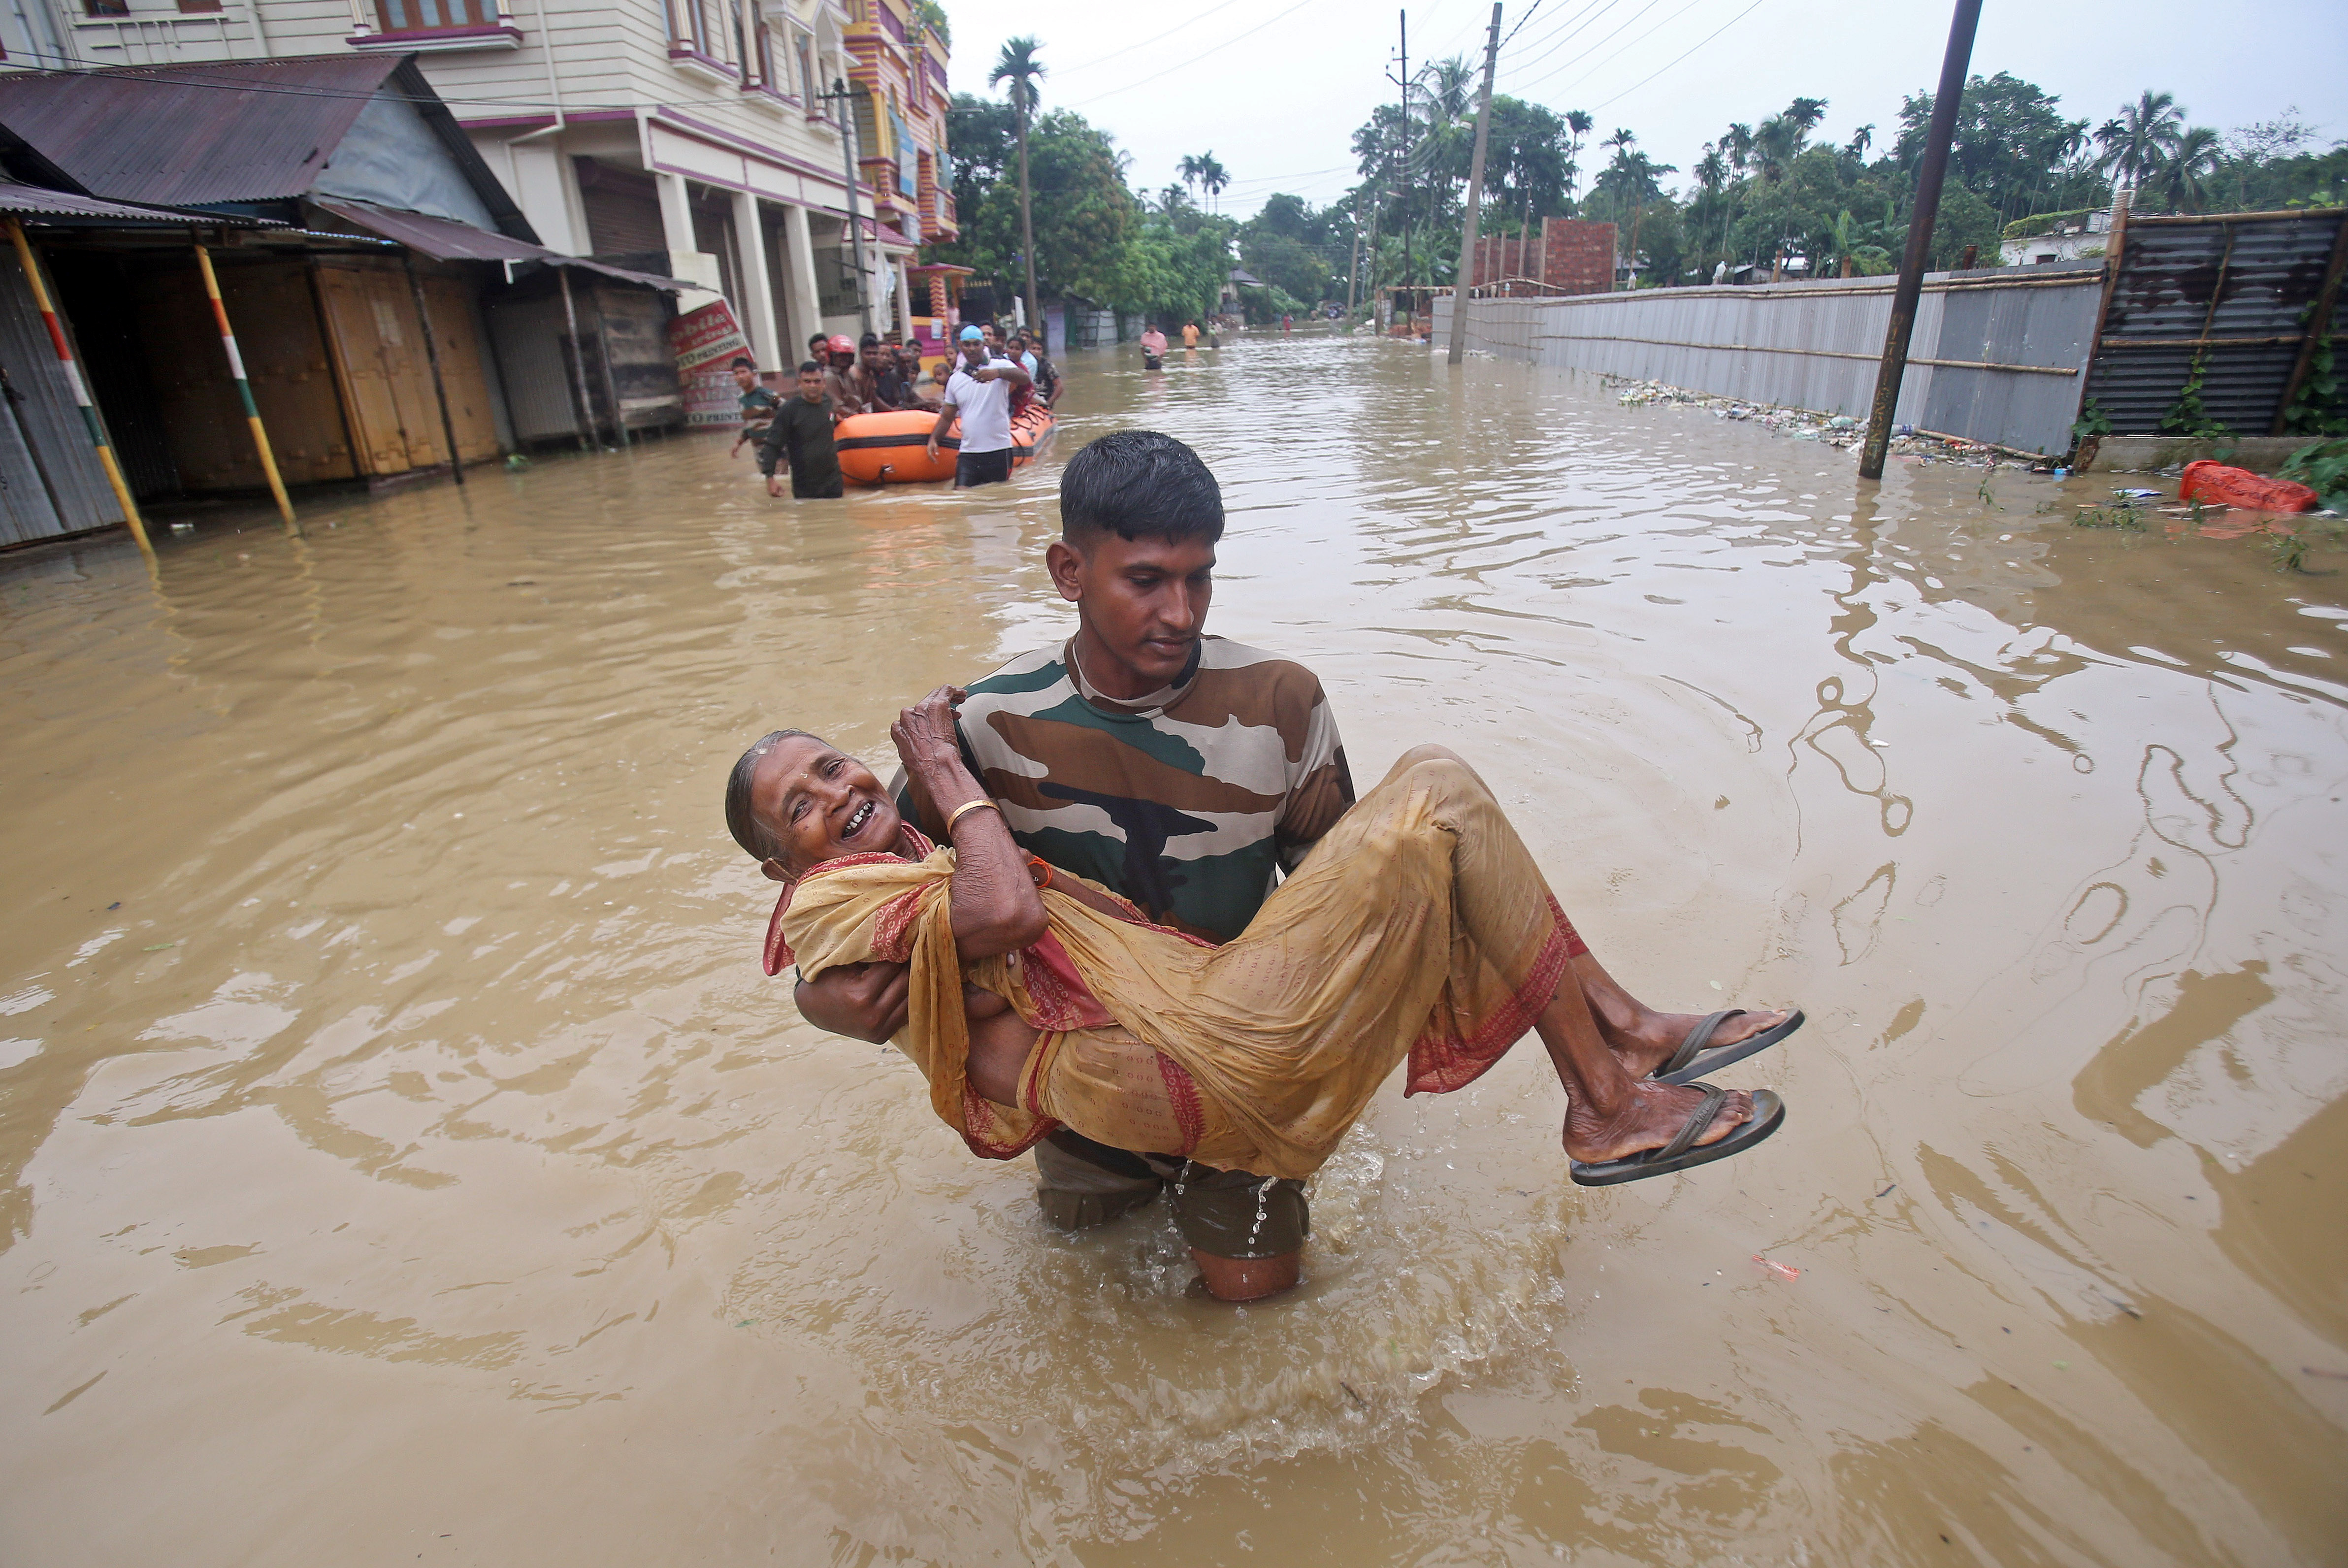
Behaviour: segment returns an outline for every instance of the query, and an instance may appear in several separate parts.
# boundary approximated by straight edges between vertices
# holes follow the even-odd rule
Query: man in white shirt
[[[975,325],[963,327],[958,338],[962,359],[949,381],[940,411],[926,445],[927,456],[935,462],[942,440],[958,416],[963,425],[955,472],[955,489],[1008,480],[1012,446],[1010,407],[1013,387],[1031,384],[1027,371],[1006,359],[990,359],[983,333]]]

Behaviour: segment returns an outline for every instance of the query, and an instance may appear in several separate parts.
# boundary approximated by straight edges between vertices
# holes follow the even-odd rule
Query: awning
[[[263,226],[260,220],[204,212],[187,212],[109,201],[98,198],[0,179],[0,211],[55,221],[101,225],[129,224],[179,228],[191,225],[249,228]]]
[[[687,281],[633,272],[584,258],[562,254],[529,242],[452,220],[345,200],[312,197],[314,204],[366,230],[441,261],[533,262],[547,265],[580,268],[633,284],[674,293],[706,286]]]

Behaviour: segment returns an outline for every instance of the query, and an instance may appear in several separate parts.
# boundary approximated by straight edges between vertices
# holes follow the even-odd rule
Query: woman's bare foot
[[[1669,1144],[1704,1101],[1704,1090],[1695,1086],[1669,1086],[1641,1082],[1614,1118],[1603,1117],[1577,1098],[1570,1107],[1563,1129],[1564,1148],[1572,1160],[1585,1163],[1599,1163],[1620,1160]],[[1715,1141],[1753,1117],[1751,1096],[1733,1090],[1697,1141],[1697,1147]]]
[[[1586,953],[1572,960],[1572,970],[1605,1045],[1634,1078],[1645,1078],[1671,1058],[1686,1037],[1708,1015],[1667,1013],[1653,1010],[1624,990],[1591,955]],[[1722,1021],[1707,1042],[1709,1047],[1730,1046],[1783,1023],[1792,1015],[1783,1010],[1753,1010]]]
[[[1601,1038],[1633,1075],[1643,1078],[1669,1060],[1687,1036],[1708,1015],[1663,1013],[1641,1008],[1629,1023],[1618,1027],[1601,1012],[1599,1017]],[[1741,1016],[1724,1019],[1706,1042],[1709,1048],[1729,1046],[1782,1024],[1792,1016],[1787,1010],[1746,1010]]]

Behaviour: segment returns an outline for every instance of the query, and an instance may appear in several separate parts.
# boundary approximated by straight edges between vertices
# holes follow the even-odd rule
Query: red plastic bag
[[[2305,486],[2284,480],[2265,479],[2240,469],[2205,459],[2189,464],[2184,469],[2179,492],[2180,500],[2194,500],[2271,512],[2302,512],[2315,510],[2320,499],[2316,491]]]

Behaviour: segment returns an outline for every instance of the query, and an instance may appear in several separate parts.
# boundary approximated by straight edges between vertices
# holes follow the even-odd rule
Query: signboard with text
[[[727,302],[721,299],[675,317],[669,326],[688,426],[730,426],[739,421],[738,394],[729,366],[736,356],[750,356],[750,349]]]

